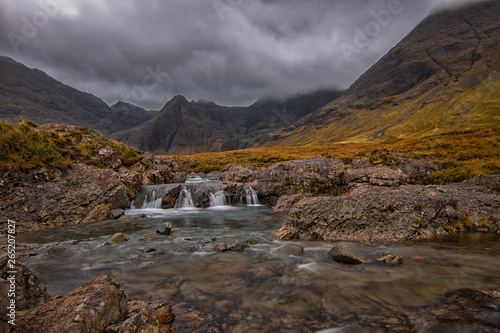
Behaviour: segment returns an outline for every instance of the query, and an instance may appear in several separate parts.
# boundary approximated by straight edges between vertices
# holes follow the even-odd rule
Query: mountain
[[[189,154],[214,151],[222,151],[246,148],[256,143],[257,139],[262,136],[291,124],[302,118],[319,107],[341,96],[342,92],[338,90],[324,89],[294,96],[286,99],[268,98],[262,99],[248,107],[224,107],[210,101],[197,101],[189,102],[182,96],[177,96],[167,103],[156,117],[132,129],[112,134],[113,138],[143,150],[172,154]]]
[[[298,145],[364,141],[393,137],[413,137],[453,130],[498,126],[500,122],[500,11],[500,1],[484,1],[453,10],[441,10],[430,15],[400,42],[357,80],[342,97],[310,114],[296,123],[261,139],[258,145]]]
[[[149,111],[137,106],[124,102],[120,101],[110,107],[113,112],[116,119],[117,118],[121,127],[120,130],[123,130],[135,127],[153,118],[158,115],[158,111]]]
[[[20,119],[27,119],[39,124],[51,123],[55,122],[87,127],[105,134],[108,134],[130,128],[150,119],[155,115],[139,108],[123,103],[118,103],[112,109],[98,97],[63,84],[39,70],[29,68],[8,57],[0,56],[0,118],[16,124]]]

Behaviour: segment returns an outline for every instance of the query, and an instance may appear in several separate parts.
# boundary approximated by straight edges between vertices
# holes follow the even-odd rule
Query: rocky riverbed
[[[225,171],[201,175],[187,175],[177,161],[151,155],[131,167],[122,167],[112,151],[105,149],[102,158],[117,167],[101,168],[78,161],[66,172],[49,172],[44,169],[25,174],[7,175],[0,184],[2,228],[6,228],[6,218],[16,220],[19,241],[29,244],[23,252],[19,300],[19,330],[46,331],[51,329],[88,331],[89,327],[108,332],[191,332],[195,331],[248,332],[258,331],[351,332],[473,331],[488,332],[499,329],[499,247],[500,219],[499,176],[486,176],[448,185],[420,185],[423,179],[438,168],[436,164],[393,156],[389,163],[375,165],[368,159],[355,160],[348,165],[337,159],[317,158],[277,163],[265,168],[229,164]],[[1,288],[6,288],[5,265]],[[124,291],[134,298],[148,301],[130,301]],[[464,243],[454,235],[469,238]]]
[[[172,328],[177,332],[270,332],[283,331],[318,332],[336,330],[342,332],[404,332],[423,331],[493,332],[499,329],[500,242],[496,235],[484,233],[460,233],[435,241],[415,241],[411,243],[384,245],[315,241],[281,241],[272,238],[282,224],[283,216],[272,213],[267,206],[239,206],[199,209],[144,209],[127,211],[128,220],[114,220],[33,232],[18,236],[20,242],[28,243],[27,257],[19,259],[39,277],[19,280],[34,282],[26,283],[24,295],[31,295],[28,309],[19,312],[20,325],[33,325],[39,331],[47,331],[47,325],[107,325],[106,332],[141,332],[136,324],[139,319],[146,321],[144,325],[156,324],[155,316],[175,320],[165,326],[153,326],[144,332],[165,332]],[[98,321],[74,321],[76,308]],[[134,300],[147,300],[147,303],[127,300],[125,293]],[[51,298],[46,295],[66,295],[61,298]],[[104,316],[104,310],[109,311],[109,316]],[[54,316],[62,318],[55,323]]]

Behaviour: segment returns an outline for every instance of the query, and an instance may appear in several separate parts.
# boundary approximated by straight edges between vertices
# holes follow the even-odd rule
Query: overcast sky
[[[0,0],[0,54],[12,57],[30,67],[38,68],[66,84],[98,96],[110,105],[121,99],[149,109],[160,109],[173,95],[182,94],[188,98],[212,100],[221,105],[248,105],[263,96],[284,96],[323,87],[347,87],[409,32],[437,6],[455,4],[464,0],[191,0]]]

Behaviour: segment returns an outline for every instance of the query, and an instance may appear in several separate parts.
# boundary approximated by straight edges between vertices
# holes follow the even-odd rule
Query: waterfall
[[[258,205],[259,203],[258,197],[256,192],[252,187],[248,187],[250,188],[245,189],[246,197],[246,201],[247,205]]]
[[[200,177],[201,176],[195,175],[188,175],[186,180],[185,183],[187,184],[191,184],[202,183],[207,182],[207,180]]]
[[[190,190],[183,186],[182,185],[181,191],[177,199],[175,204],[175,208],[194,208],[194,205],[192,197]]]
[[[142,206],[141,209],[161,209],[162,207],[162,198],[156,198],[156,190],[153,190],[150,197],[148,199],[148,195],[146,195]]]
[[[226,204],[226,196],[224,191],[222,189],[221,191],[217,191],[214,195],[214,193],[210,193],[210,207],[225,206]]]

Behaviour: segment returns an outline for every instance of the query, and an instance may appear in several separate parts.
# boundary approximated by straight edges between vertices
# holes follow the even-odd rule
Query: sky
[[[146,0],[0,0],[0,55],[9,56],[31,68],[37,68],[66,84],[98,96],[110,105],[121,100],[149,109],[159,109],[174,96],[180,94],[191,100],[211,100],[221,105],[234,106],[247,106],[263,96],[284,97],[321,88],[348,88],[356,79],[394,46],[436,7],[458,5],[468,0]]]

